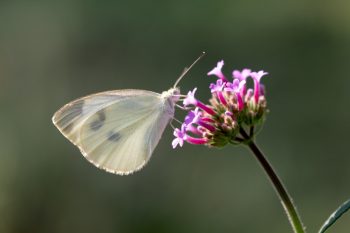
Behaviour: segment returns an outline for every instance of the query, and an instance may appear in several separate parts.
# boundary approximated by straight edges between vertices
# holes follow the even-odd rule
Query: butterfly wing
[[[140,169],[146,164],[159,141],[164,130],[167,124],[174,114],[174,103],[169,99],[162,98],[160,94],[148,91],[138,90],[121,90],[115,91],[103,92],[76,100],[66,105],[56,112],[53,118],[54,123],[64,136],[68,138],[72,143],[78,146],[84,156],[92,163],[96,166],[112,173],[121,174],[128,174]]]

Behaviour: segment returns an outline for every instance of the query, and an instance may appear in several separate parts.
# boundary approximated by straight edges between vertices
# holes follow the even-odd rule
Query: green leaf
[[[323,225],[319,231],[319,233],[323,233],[337,221],[344,213],[350,209],[350,200],[349,200],[344,203],[333,213],[332,214]]]

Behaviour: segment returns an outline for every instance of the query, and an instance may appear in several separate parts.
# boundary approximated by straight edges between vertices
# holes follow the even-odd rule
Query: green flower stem
[[[305,233],[305,231],[300,217],[297,212],[292,200],[283,184],[262,152],[257,146],[250,136],[242,129],[240,132],[243,137],[247,140],[246,144],[250,149],[253,153],[260,164],[263,168],[270,179],[280,199],[288,217],[290,223],[295,233]]]

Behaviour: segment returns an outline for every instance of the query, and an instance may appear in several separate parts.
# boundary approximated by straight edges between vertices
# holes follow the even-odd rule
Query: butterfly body
[[[55,113],[52,120],[55,125],[65,137],[78,147],[85,158],[97,167],[116,174],[123,175],[129,174],[140,169],[146,164],[159,141],[164,130],[169,122],[174,116],[176,100],[178,102],[180,92],[178,88],[172,88],[160,94],[151,91],[128,89],[102,92],[77,99],[67,104]]]

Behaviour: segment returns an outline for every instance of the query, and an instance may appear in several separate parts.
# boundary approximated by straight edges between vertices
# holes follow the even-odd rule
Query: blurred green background
[[[64,104],[78,97],[105,90],[130,88],[145,89],[160,92],[168,89],[183,70],[204,50],[208,53],[181,83],[183,94],[197,85],[199,97],[204,101],[209,98],[208,84],[215,79],[205,76],[221,58],[225,60],[224,71],[228,74],[234,69],[251,68],[255,70],[264,69],[271,74],[262,80],[266,86],[270,115],[257,141],[281,176],[294,200],[309,232],[315,232],[332,211],[350,196],[349,141],[350,119],[349,101],[350,33],[350,1],[280,1],[276,0],[258,1],[206,1],[202,0],[154,1],[13,1],[0,2],[0,122],[0,232],[51,232],[156,233],[257,232],[279,233],[291,231],[278,199],[259,165],[245,148],[227,147],[221,150],[189,145],[175,150],[171,149],[172,129],[168,127],[149,164],[141,171],[126,177],[108,174],[92,166],[80,155],[79,150],[66,140],[51,123],[52,114]],[[348,213],[330,232],[350,232],[350,217]],[[183,115],[180,109],[176,116],[181,119]]]

